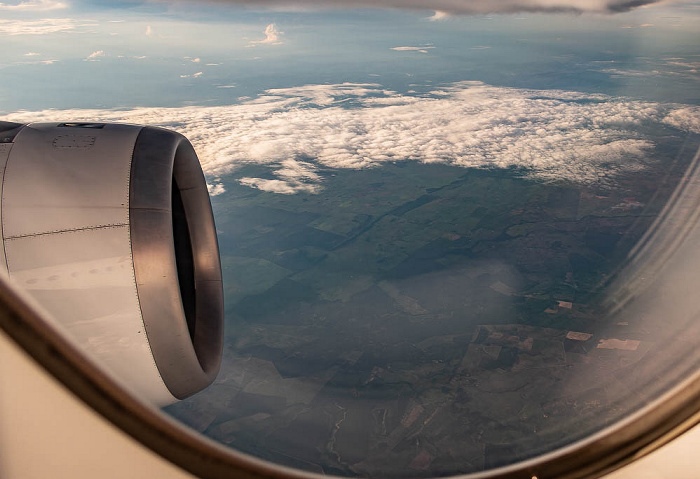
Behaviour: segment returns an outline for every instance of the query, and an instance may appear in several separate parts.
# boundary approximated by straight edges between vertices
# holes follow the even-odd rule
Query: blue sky
[[[651,100],[698,103],[699,35],[696,30],[700,4],[657,5],[616,14],[555,14],[527,13],[463,15],[437,14],[433,10],[361,9],[348,10],[270,7],[256,10],[232,3],[200,4],[149,2],[111,2],[60,0],[11,1],[0,4],[0,40],[9,47],[0,52],[0,112],[54,108],[123,108],[146,106],[220,105],[234,103],[241,97],[254,96],[266,89],[313,84],[374,81],[401,92],[417,88],[410,85],[478,80],[494,85],[544,89],[551,88],[622,95]],[[267,41],[266,28],[275,39]]]

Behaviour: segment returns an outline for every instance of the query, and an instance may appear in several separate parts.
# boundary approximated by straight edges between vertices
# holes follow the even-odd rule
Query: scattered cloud
[[[203,72],[195,72],[197,73],[190,74],[180,75],[180,78],[197,78],[202,76],[203,74]]]
[[[227,85],[217,85],[217,88],[221,88],[226,89],[234,88],[238,87],[234,84],[231,84]]]
[[[85,61],[99,61],[100,58],[105,56],[105,55],[104,51],[100,50],[99,51],[95,51],[93,52],[85,58]]]
[[[304,186],[300,187],[281,180],[256,178],[250,178],[246,177],[239,180],[239,182],[243,185],[258,189],[264,191],[280,194],[295,194],[303,191],[311,193],[317,192],[318,187],[309,184],[310,190]]]
[[[436,10],[433,15],[427,18],[428,20],[433,21],[437,21],[442,20],[449,17],[451,15],[450,14],[444,11],[438,10]]]
[[[484,50],[492,48],[489,46],[474,46],[476,47],[471,47],[471,50]]]
[[[626,29],[647,28],[654,27],[654,24],[644,23],[646,24],[631,25],[627,24],[619,26],[621,27],[619,28]]]
[[[480,82],[460,82],[436,88],[428,93],[396,93],[377,84],[308,85],[294,88],[268,90],[255,98],[241,97],[239,104],[212,107],[194,106],[178,108],[139,108],[131,110],[48,110],[40,112],[18,112],[5,118],[11,121],[120,121],[139,124],[150,124],[178,130],[193,142],[208,178],[218,178],[248,164],[269,166],[269,175],[261,179],[249,176],[238,179],[242,184],[265,191],[286,194],[319,192],[323,184],[323,174],[333,169],[358,169],[375,167],[387,162],[416,161],[428,164],[437,163],[469,168],[514,168],[522,175],[538,181],[559,181],[615,187],[617,176],[645,168],[654,158],[655,138],[647,133],[652,124],[700,133],[700,107],[695,106],[638,101],[632,99],[556,90],[531,90],[491,86]]]
[[[664,76],[681,77],[687,80],[698,82],[700,78],[697,74],[700,70],[700,62],[688,59],[674,57],[672,58],[665,58],[658,60],[653,60],[649,59],[636,65],[635,68],[626,67],[622,65],[612,68],[601,68],[596,70],[602,73],[606,73],[613,77],[662,77]],[[618,62],[612,61],[593,61],[594,64],[619,64]]]
[[[430,49],[434,49],[436,47],[432,46],[418,46],[420,47],[412,46],[401,46],[397,47],[392,47],[391,50],[400,51],[416,51],[422,53],[428,53],[429,48]]]
[[[147,25],[145,33],[146,36],[152,36],[153,32],[151,25]]]
[[[228,0],[235,3],[258,6],[265,5],[282,9],[286,8],[293,9],[308,7],[317,7],[327,5],[345,8],[363,7],[396,8],[422,10],[432,10],[436,13],[431,19],[441,13],[440,19],[449,14],[474,14],[528,12],[575,13],[619,13],[659,3],[669,3],[669,0],[468,0],[348,0],[341,2],[322,2],[318,0],[296,0],[292,2],[287,2],[283,0]]]
[[[84,26],[78,24],[75,20],[69,19],[52,19],[30,20],[16,20],[0,19],[0,35],[39,35],[73,31],[79,26]]]
[[[267,44],[268,45],[278,45],[284,43],[280,40],[280,36],[284,34],[278,30],[276,24],[272,23],[267,25],[264,31],[265,39],[257,41],[250,41],[248,46],[251,47]]]
[[[191,61],[191,62],[196,63],[200,63],[201,61],[201,59],[199,58],[193,58]]]
[[[281,167],[272,173],[281,179],[267,179],[247,177],[242,178],[238,181],[244,185],[266,191],[281,194],[293,194],[301,192],[316,193],[321,189],[320,184],[321,178],[316,172],[316,166],[310,163],[291,159],[286,159],[281,162]]]
[[[28,65],[51,65],[58,62],[60,60],[52,59],[47,59],[43,60],[37,60],[31,61],[17,62],[17,64]]]
[[[29,0],[25,1],[21,1],[14,3],[4,3],[0,2],[0,11],[21,12],[49,11],[67,8],[67,4],[59,1],[51,0]]]
[[[690,61],[682,59],[675,59],[671,60],[666,60],[666,64],[670,66],[676,66],[685,68],[690,69],[694,71],[696,70],[700,70],[700,61]]]
[[[210,183],[207,183],[207,188],[210,196],[215,196],[223,193],[226,191],[224,186],[221,182],[221,180],[217,178],[214,182]]]
[[[274,175],[280,178],[276,180],[246,177],[238,180],[240,184],[264,191],[286,195],[303,192],[308,193],[318,193],[321,188],[320,184],[321,178],[316,172],[316,168],[313,164],[301,161],[290,159],[282,161],[279,169],[272,171]]]
[[[39,56],[40,54],[41,53],[33,52],[27,52],[29,53],[25,53],[24,56]]]

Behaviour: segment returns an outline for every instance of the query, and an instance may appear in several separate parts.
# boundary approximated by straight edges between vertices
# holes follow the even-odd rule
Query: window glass
[[[415,10],[390,1],[373,10],[367,1],[320,9],[315,1],[271,4],[72,0],[11,0],[0,7],[0,121],[124,122],[160,126],[178,131],[192,140],[206,175],[215,216],[224,277],[226,324],[223,367],[210,388],[165,409],[167,413],[226,446],[270,461],[308,471],[345,476],[420,477],[476,472],[537,456],[593,434],[649,404],[697,369],[699,363],[695,217],[699,202],[695,165],[700,140],[698,3],[604,2],[515,0],[497,8],[490,2],[413,2]]]

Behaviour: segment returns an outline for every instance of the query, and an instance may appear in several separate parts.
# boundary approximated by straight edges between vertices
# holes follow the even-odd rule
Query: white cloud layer
[[[269,166],[272,177],[260,178],[246,177],[239,180],[244,185],[278,193],[319,192],[323,182],[323,172],[329,169],[357,169],[374,167],[386,162],[413,161],[477,168],[517,168],[522,174],[539,181],[558,181],[613,186],[617,175],[639,170],[652,161],[655,138],[648,136],[655,126],[673,127],[682,131],[700,133],[700,107],[639,101],[602,95],[552,90],[529,90],[491,86],[478,82],[459,82],[422,94],[399,94],[376,84],[309,85],[301,87],[270,90],[259,96],[234,105],[213,107],[139,108],[127,111],[85,110],[18,112],[7,117],[10,121],[116,121],[156,125],[180,131],[194,143],[207,176],[217,178],[243,165],[256,164]]]
[[[432,10],[437,13],[430,20],[437,20],[442,19],[451,14],[507,13],[512,12],[538,12],[605,13],[611,13],[624,12],[636,8],[657,3],[669,3],[674,0],[291,0],[218,0],[225,3],[253,5],[257,7],[263,5],[292,10],[307,7],[333,7],[346,8],[367,7],[390,8],[402,8],[422,10]]]
[[[68,32],[74,30],[79,26],[84,26],[78,24],[74,19],[62,19],[19,20],[0,19],[0,35],[36,35],[49,34],[61,32]]]
[[[54,0],[28,0],[12,3],[6,3],[0,2],[0,11],[17,12],[26,12],[47,11],[68,8],[66,3]]]

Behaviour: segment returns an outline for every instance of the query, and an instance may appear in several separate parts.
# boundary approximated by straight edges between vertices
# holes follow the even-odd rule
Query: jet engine
[[[2,227],[0,255],[0,266],[52,316],[54,321],[93,358],[135,394],[158,405],[166,405],[200,391],[213,381],[221,363],[223,332],[223,293],[218,245],[210,201],[203,172],[191,143],[178,133],[159,128],[107,123],[34,123],[25,125],[0,121],[0,166],[2,170],[0,217]]]

